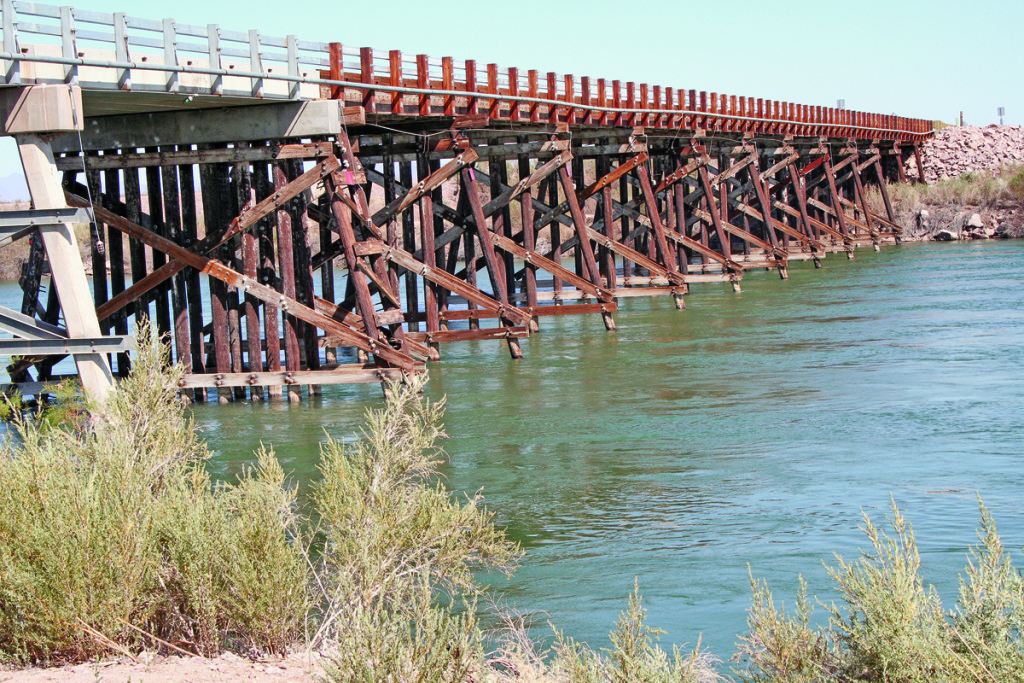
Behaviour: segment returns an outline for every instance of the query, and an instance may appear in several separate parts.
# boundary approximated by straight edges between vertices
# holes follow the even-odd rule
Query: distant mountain
[[[0,177],[0,202],[29,201],[29,193],[23,172],[19,170],[18,172]]]

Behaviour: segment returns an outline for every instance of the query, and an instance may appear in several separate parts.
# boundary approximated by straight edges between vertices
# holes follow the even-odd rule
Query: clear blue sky
[[[229,30],[259,29],[265,35],[284,36],[292,33],[303,39],[418,53],[557,72],[828,106],[843,98],[850,109],[954,122],[962,109],[968,125],[998,122],[997,107],[1006,107],[1006,124],[1024,124],[1024,43],[1019,35],[1024,25],[1024,2],[1014,0],[949,1],[861,0],[857,2],[774,0],[713,2],[681,0],[559,2],[536,0],[489,2],[485,0],[392,0],[369,3],[263,0],[179,0],[173,3],[145,0],[79,0],[70,4],[79,9],[106,12],[126,11],[131,16],[159,19],[170,16],[185,25],[216,23]],[[15,158],[12,143],[0,144],[0,164],[7,168]]]

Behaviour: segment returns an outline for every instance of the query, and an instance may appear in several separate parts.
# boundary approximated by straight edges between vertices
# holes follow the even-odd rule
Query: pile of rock
[[[991,208],[985,209],[951,205],[933,206],[918,211],[913,223],[906,221],[905,238],[911,241],[924,240],[947,241],[1020,238],[1024,236],[1024,223],[1019,208]]]
[[[1009,165],[1024,165],[1024,126],[1001,126],[991,125],[986,127],[972,126],[957,127],[951,126],[938,130],[935,136],[921,145],[925,181],[930,183],[945,179],[958,177],[965,173],[982,173],[991,172]],[[918,174],[916,163],[912,156],[905,167],[908,177],[917,179]]]
[[[997,237],[1009,237],[1009,235],[1000,234],[997,229],[986,225],[985,221],[979,213],[973,212],[962,216],[947,228],[940,229],[931,236],[934,241],[944,241],[980,239],[991,239]],[[922,211],[923,219],[928,220],[929,211]]]

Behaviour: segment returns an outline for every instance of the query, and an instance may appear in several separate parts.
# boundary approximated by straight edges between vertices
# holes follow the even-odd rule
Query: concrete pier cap
[[[81,87],[74,85],[55,84],[0,88],[0,135],[66,133],[83,130],[84,123]]]
[[[135,149],[151,146],[237,142],[338,135],[344,124],[353,125],[341,102],[336,100],[313,100],[307,101],[140,113],[87,118],[82,129],[81,148],[87,151],[110,149]],[[53,149],[55,153],[80,151],[77,137],[54,140]]]

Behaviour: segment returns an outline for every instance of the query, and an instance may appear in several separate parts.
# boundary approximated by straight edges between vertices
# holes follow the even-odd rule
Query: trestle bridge
[[[904,179],[903,167],[933,131],[932,121],[475,63],[241,32],[8,0],[2,0],[3,47],[0,51],[0,105],[6,134],[16,138],[33,200],[33,210],[0,214],[3,245],[33,235],[20,310],[0,309],[1,352],[21,357],[8,368],[13,381],[32,393],[63,355],[74,355],[85,390],[99,399],[128,368],[132,324],[145,315],[168,335],[174,358],[189,370],[181,387],[197,400],[299,396],[331,383],[374,382],[420,371],[452,342],[493,339],[518,359],[523,339],[542,330],[546,315],[596,315],[614,332],[618,301],[631,296],[669,296],[681,310],[691,283],[720,282],[739,291],[745,271],[768,268],[787,278],[790,261],[853,257],[857,247],[899,243],[901,234],[884,183]],[[76,241],[74,224],[89,225],[91,289]]]

